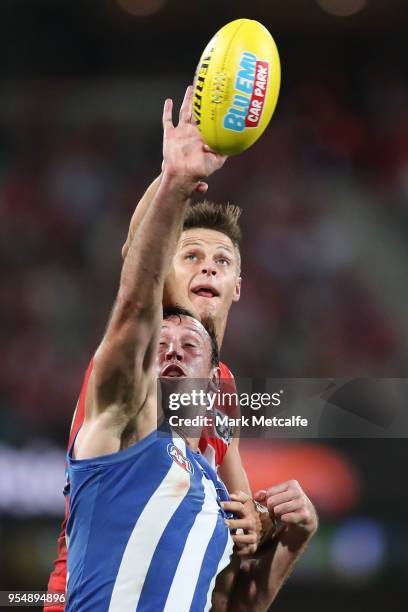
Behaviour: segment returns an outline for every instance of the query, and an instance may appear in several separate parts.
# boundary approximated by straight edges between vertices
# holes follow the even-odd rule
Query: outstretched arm
[[[126,241],[122,248],[122,258],[125,259],[127,255],[134,236],[137,230],[140,226],[149,207],[153,201],[161,182],[162,174],[159,174],[149,186],[143,195],[136,207],[131,219],[127,236]]]
[[[129,251],[130,245],[137,230],[143,221],[144,217],[156,194],[160,185],[162,179],[164,168],[164,162],[163,164],[162,173],[154,179],[145,192],[135,209],[130,222],[128,233],[125,243],[122,248],[122,258],[125,259]],[[195,187],[195,191],[202,194],[206,192],[209,186],[203,181],[199,181]]]
[[[119,289],[110,320],[101,344],[95,355],[90,391],[86,404],[86,421],[105,413],[110,421],[114,421],[119,431],[124,425],[117,417],[121,413],[127,420],[137,414],[145,401],[151,378],[150,373],[155,361],[157,337],[160,327],[164,281],[178,241],[185,209],[193,192],[203,176],[207,177],[223,165],[225,158],[209,150],[204,144],[197,128],[191,120],[191,88],[188,88],[180,113],[179,124],[175,127],[172,120],[172,100],[166,100],[163,115],[163,148],[164,170],[156,193],[144,216],[143,221],[134,236],[123,264]]]

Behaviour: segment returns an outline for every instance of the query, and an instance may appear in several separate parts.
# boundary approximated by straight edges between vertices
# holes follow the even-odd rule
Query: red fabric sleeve
[[[69,498],[66,498],[65,511],[65,516],[57,542],[57,558],[54,562],[54,568],[50,575],[48,583],[48,592],[60,592],[65,593],[66,589],[67,557],[67,552],[65,534],[66,523],[69,513]],[[73,419],[68,444],[68,451],[73,442],[78,431],[83,423],[85,411],[85,401],[87,388],[93,364],[93,358],[89,364],[84,377],[83,383],[78,401],[77,406]],[[44,612],[64,612],[65,606],[62,605],[44,606]]]
[[[212,446],[215,452],[215,462],[216,468],[222,464],[229,446],[229,444],[226,440],[219,436],[212,425],[204,427],[201,439],[200,438],[199,447],[200,451],[204,454],[208,445]],[[221,393],[228,393],[232,394],[237,392],[234,377],[232,373],[224,363],[220,362],[220,379],[221,383],[220,390]],[[215,408],[227,414],[232,417],[237,415],[237,404],[234,403],[230,406],[216,405]]]

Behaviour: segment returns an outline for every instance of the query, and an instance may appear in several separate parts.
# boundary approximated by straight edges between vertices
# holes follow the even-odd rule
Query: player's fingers
[[[241,529],[245,531],[256,532],[255,523],[251,518],[241,518],[239,519],[226,519],[225,522],[230,530]]]
[[[296,497],[298,497],[298,494],[291,490],[287,490],[287,491],[273,495],[267,497],[267,504],[268,508],[272,508],[276,506],[285,502],[289,502]]]
[[[297,524],[301,523],[305,521],[305,517],[303,513],[304,512],[298,511],[300,512],[291,512],[280,515],[280,519],[283,523],[288,524]]]
[[[257,548],[257,545],[252,544],[247,546],[237,548],[236,553],[239,557],[243,557],[247,556],[252,555],[256,552]]]
[[[207,192],[208,188],[208,184],[202,181],[200,181],[197,185],[195,191],[203,194]]]
[[[291,481],[288,481],[275,485],[267,489],[266,493],[267,497],[269,497],[276,494],[281,493],[289,489]]]
[[[254,499],[259,502],[262,502],[266,500],[266,490],[260,490],[256,492],[254,496]]]
[[[256,534],[251,533],[249,534],[237,534],[232,536],[233,541],[238,544],[256,544],[257,542]]]
[[[193,86],[189,85],[186,90],[179,114],[179,121],[182,122],[187,123],[191,122],[192,114],[192,106],[193,90]]]
[[[228,156],[222,155],[217,153],[215,154],[219,167],[222,167],[228,158]]]
[[[208,152],[216,154],[218,153],[212,149],[211,148],[209,145],[205,144],[204,143],[203,148],[206,152]]]
[[[162,120],[163,124],[163,128],[164,130],[169,127],[174,127],[173,124],[172,117],[173,103],[172,99],[166,99],[164,104]]]
[[[302,506],[302,500],[298,499],[295,499],[288,502],[280,504],[274,507],[274,514],[278,516],[280,516],[284,514],[294,512],[299,510]]]
[[[245,513],[245,511],[242,503],[237,501],[227,501],[225,502],[221,502],[224,509],[224,510],[228,512],[232,512],[241,516]]]
[[[250,498],[251,497],[247,494],[241,491],[236,492],[238,493],[231,493],[230,495],[230,499],[233,501],[237,501],[242,503],[246,503]]]

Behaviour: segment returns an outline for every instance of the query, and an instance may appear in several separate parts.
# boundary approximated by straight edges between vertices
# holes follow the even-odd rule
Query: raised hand
[[[192,116],[192,97],[193,89],[190,85],[186,91],[182,105],[180,109],[178,126],[174,126],[172,117],[173,109],[173,103],[170,98],[165,101],[163,113],[163,170],[169,176],[176,176],[200,191],[205,191],[206,185],[200,180],[207,177],[222,167],[227,157],[213,151],[205,144]]]

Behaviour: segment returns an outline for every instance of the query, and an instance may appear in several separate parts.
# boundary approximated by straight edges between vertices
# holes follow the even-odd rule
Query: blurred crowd
[[[407,335],[402,314],[408,244],[408,89],[399,73],[390,75],[370,69],[362,74],[359,86],[338,76],[320,73],[284,88],[271,126],[252,150],[232,160],[210,183],[209,198],[231,201],[243,206],[243,289],[241,301],[233,307],[222,356],[237,375],[278,377],[361,376],[406,376]],[[34,107],[31,114],[21,114],[17,124],[0,127],[0,253],[2,264],[0,291],[1,346],[0,359],[0,428],[5,439],[22,444],[21,420],[30,425],[30,437],[40,430],[63,444],[85,368],[101,337],[117,289],[121,262],[120,252],[132,211],[147,185],[159,173],[161,146],[160,119],[149,127],[149,140],[139,138],[140,126],[100,122],[66,126],[39,121]],[[37,109],[42,107],[41,93],[37,93]]]

